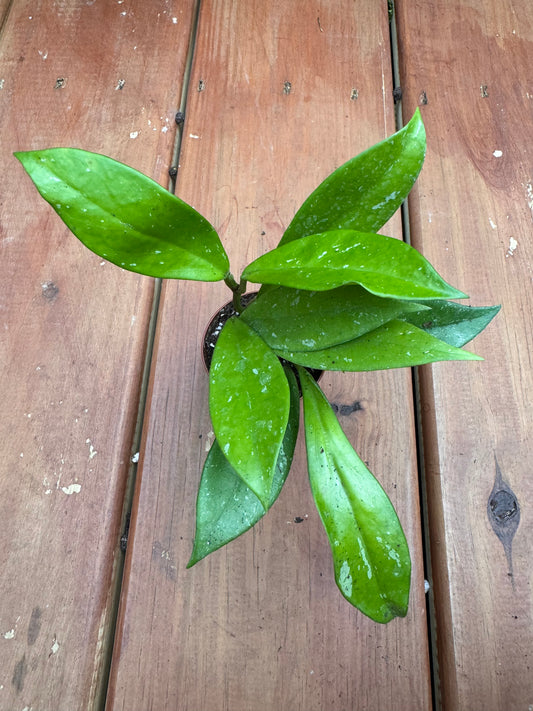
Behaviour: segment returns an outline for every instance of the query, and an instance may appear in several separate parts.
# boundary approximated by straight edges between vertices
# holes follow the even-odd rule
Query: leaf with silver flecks
[[[216,232],[207,220],[190,206],[141,173],[106,156],[72,148],[55,148],[43,150],[15,153],[43,197],[54,209],[69,228],[88,248],[104,259],[131,271],[155,277],[210,281],[216,281],[225,278],[229,268],[228,258]]]
[[[420,303],[425,308],[418,312],[412,312],[401,316],[402,319],[424,330],[433,336],[449,344],[460,348],[477,336],[490,322],[500,310],[501,306],[473,307],[450,301],[429,301]]]
[[[310,368],[335,371],[369,371],[405,367],[411,367],[440,361],[461,360],[483,360],[481,357],[450,345],[414,326],[401,320],[392,320],[382,326],[354,340],[322,350],[312,351],[290,352],[282,350],[275,351],[278,355],[288,361]]]
[[[407,317],[412,311],[418,316],[425,307],[413,302],[374,296],[358,285],[350,285],[326,291],[317,292],[283,287],[274,287],[259,296],[243,311],[241,318],[262,336],[266,343],[272,348],[290,351],[318,350],[352,340],[396,317]]]
[[[411,564],[407,542],[393,506],[383,489],[355,452],[342,430],[328,402],[318,386],[304,369],[298,368],[303,395],[305,435],[309,475],[314,499],[329,540],[333,557],[335,577],[339,589],[348,601],[376,622],[385,623],[398,616],[406,616],[409,596]]]
[[[284,369],[277,357],[260,336],[238,317],[232,317],[227,321],[218,338],[213,355],[210,372],[209,406],[214,431],[222,452],[234,469],[267,509],[277,460],[287,425],[290,406],[290,389]]]
[[[395,212],[408,195],[422,167],[426,148],[425,130],[418,108],[408,124],[395,134],[361,153],[341,166],[325,179],[306,200],[296,214],[281,239],[280,245],[308,235],[339,229],[354,229],[366,232],[377,232]]]
[[[350,284],[358,284],[377,296],[412,300],[466,298],[465,294],[448,284],[416,249],[399,240],[382,235],[358,232],[353,230],[336,230],[303,237],[266,253],[247,266],[242,275],[244,279],[256,283],[271,284],[314,291],[323,291]]]
[[[193,550],[187,567],[190,567],[203,558],[236,538],[256,524],[266,512],[259,500],[229,463],[215,440],[208,454],[203,470],[196,503],[196,530]],[[295,375],[290,368],[286,366],[285,370],[290,388],[290,411],[287,426],[277,461],[269,499],[269,508],[273,505],[279,494],[290,470],[298,431],[299,415],[299,391]]]

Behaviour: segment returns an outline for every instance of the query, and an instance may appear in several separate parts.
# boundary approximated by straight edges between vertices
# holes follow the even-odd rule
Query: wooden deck
[[[53,0],[0,0],[0,113],[2,169],[0,196],[0,349],[3,406],[0,421],[0,710],[5,711],[173,711],[531,711],[533,707],[533,480],[529,456],[533,430],[533,284],[533,7],[530,0],[395,0],[395,23],[390,34],[387,0],[339,0],[334,3],[270,0]],[[414,561],[409,616],[381,627],[346,604],[334,585],[328,544],[308,490],[302,437],[288,484],[272,511],[249,534],[187,571],[193,533],[195,492],[211,431],[200,343],[207,320],[229,296],[224,284],[163,283],[124,272],[84,250],[43,202],[11,153],[63,144],[101,152],[134,166],[166,186],[179,132],[174,113],[185,110],[176,190],[219,229],[236,275],[253,258],[274,246],[302,200],[334,167],[394,131],[397,110],[407,119],[419,105],[429,138],[426,164],[409,202],[409,237],[447,279],[470,294],[472,305],[502,303],[503,311],[473,347],[486,361],[421,367],[414,385],[410,370],[371,374],[327,374],[322,383],[331,403],[363,406],[340,418],[343,429],[391,496],[405,528]],[[392,92],[396,71],[404,98],[395,106]],[[397,215],[386,229],[400,238],[403,226]],[[126,556],[119,545],[131,512]]]

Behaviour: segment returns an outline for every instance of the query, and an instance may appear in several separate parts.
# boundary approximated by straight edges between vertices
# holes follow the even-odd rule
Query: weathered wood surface
[[[201,469],[212,436],[207,407],[208,379],[200,357],[202,333],[211,315],[230,297],[225,285],[165,284],[163,293],[136,496],[126,562],[126,574],[107,707],[108,711],[122,709],[177,709],[251,711],[313,709],[428,709],[431,704],[410,374],[406,371],[373,376],[327,375],[322,383],[331,402],[342,404],[361,403],[362,409],[340,419],[344,429],[392,497],[407,531],[413,556],[412,596],[409,616],[383,627],[370,622],[346,603],[334,585],[329,547],[309,492],[301,438],[292,475],[274,508],[254,530],[186,572],[194,531],[194,505]],[[333,168],[394,130],[387,9],[386,3],[344,1],[319,8],[304,1],[202,2],[177,192],[208,217],[221,233],[236,275],[252,259],[275,245],[301,201]],[[399,220],[391,228],[400,237]]]
[[[476,3],[468,0],[441,0],[415,3],[397,0],[405,114],[420,106],[429,136],[427,161],[410,204],[412,241],[454,283],[470,292],[473,305],[503,303],[502,313],[473,346],[486,359],[484,363],[437,365],[421,372],[423,417],[439,667],[443,705],[445,711],[530,709],[533,702],[532,532],[531,513],[533,490],[531,467],[533,369],[531,362],[533,191],[533,7],[530,0]]]
[[[152,282],[109,266],[78,244],[38,196],[11,153],[15,150],[69,144],[105,152],[166,183],[194,3],[0,0],[0,111],[2,174],[0,181],[0,353],[4,407],[0,420],[0,710],[102,708],[113,623],[113,595],[121,568],[118,544],[153,293]],[[451,282],[471,293],[473,304],[503,303],[503,313],[473,345],[486,362],[440,364],[420,372],[438,668],[443,711],[528,709],[533,701],[532,647],[529,441],[532,437],[531,390],[531,266],[529,256],[533,218],[533,86],[531,80],[533,13],[528,0],[410,2],[396,0],[404,118],[420,105],[428,133],[428,159],[410,203],[411,239]],[[383,628],[351,609],[334,587],[328,545],[308,491],[302,437],[293,473],[275,508],[250,534],[186,572],[194,528],[193,502],[210,435],[206,376],[199,353],[205,323],[229,293],[223,285],[181,284],[164,287],[107,708],[115,709],[427,709],[431,707],[410,377],[407,371],[374,376],[329,375],[322,381],[329,399],[339,405],[362,404],[340,423],[389,492],[406,527],[414,561],[410,615]],[[203,0],[177,189],[219,228],[236,274],[253,258],[274,246],[302,200],[333,167],[394,130],[387,3],[342,1],[320,8],[301,2]],[[400,237],[399,219],[387,231]]]
[[[166,184],[174,137],[174,115],[180,91],[192,12],[192,2],[90,2],[79,0],[36,3],[28,0],[1,3],[0,84],[1,173],[0,182],[0,352],[3,405],[0,424],[0,708],[67,711],[98,707],[112,625],[112,592],[117,571],[119,530],[135,423],[153,289],[153,281],[121,271],[86,251],[39,198],[12,151],[69,144],[106,153],[133,165]]]

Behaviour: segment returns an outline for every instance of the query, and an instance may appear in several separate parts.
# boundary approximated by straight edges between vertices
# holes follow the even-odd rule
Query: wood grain
[[[9,7],[11,3],[11,0],[0,0],[0,32],[2,32],[5,20],[7,19],[8,11]]]
[[[179,96],[193,3],[152,2],[102,3],[79,1],[44,3],[16,0],[0,5],[4,12],[0,49],[0,114],[2,167],[0,197],[0,352],[3,406],[0,418],[0,574],[0,709],[93,709],[101,702],[112,617],[111,599],[120,555],[118,547],[124,492],[129,469],[153,289],[152,280],[123,272],[84,250],[43,202],[11,152],[68,144],[102,152],[131,164],[165,183],[174,137],[173,118]]]
[[[404,111],[420,105],[428,133],[428,157],[410,206],[412,240],[447,278],[471,295],[473,304],[503,303],[502,313],[473,346],[487,360],[483,363],[438,365],[421,369],[421,389],[435,605],[437,612],[437,648],[444,711],[530,708],[533,697],[532,649],[533,631],[531,504],[533,497],[530,456],[533,435],[531,314],[533,310],[531,246],[533,214],[533,89],[531,67],[533,44],[533,12],[529,0],[478,4],[465,0],[411,3],[397,0]]]
[[[360,402],[363,408],[341,418],[341,424],[393,499],[407,532],[413,556],[412,596],[409,616],[384,627],[371,622],[347,604],[334,585],[329,548],[307,486],[302,437],[291,476],[276,506],[252,531],[187,572],[194,528],[194,505],[201,468],[212,436],[207,407],[208,379],[200,357],[202,333],[211,315],[230,297],[225,285],[168,284],[164,286],[127,561],[125,581],[107,707],[108,711],[134,708],[251,711],[295,711],[299,709],[427,709],[431,706],[410,374],[405,371],[372,376],[329,375],[322,381],[329,400],[341,406]],[[394,131],[387,8],[370,0],[316,6],[300,1],[252,0],[248,3],[207,0],[202,4],[177,191],[214,223],[226,246],[236,275],[249,261],[275,245],[304,197],[337,165]],[[398,220],[390,228],[400,236]]]

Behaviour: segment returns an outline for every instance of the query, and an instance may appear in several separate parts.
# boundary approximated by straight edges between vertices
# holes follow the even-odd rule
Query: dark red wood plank
[[[529,709],[533,701],[533,677],[530,652],[533,642],[531,567],[533,552],[530,518],[533,489],[529,454],[533,437],[531,313],[533,309],[531,282],[531,239],[533,223],[532,157],[533,133],[533,89],[531,63],[533,36],[533,8],[529,0],[500,0],[480,5],[464,0],[413,3],[397,0],[404,109],[408,114],[419,104],[428,130],[428,157],[410,206],[412,240],[449,280],[471,294],[472,305],[503,303],[502,313],[471,346],[487,360],[481,363],[443,364],[421,370],[421,389],[437,633],[438,660],[443,704],[445,711]]]
[[[112,594],[121,555],[118,546],[124,493],[131,455],[153,290],[152,280],[126,273],[92,255],[76,241],[40,197],[11,152],[17,150],[71,145],[103,152],[130,163],[166,184],[174,137],[174,115],[179,98],[193,4],[187,3],[129,1],[100,3],[77,0],[43,3],[15,0],[7,5],[0,45],[0,112],[2,173],[0,179],[0,353],[3,407],[0,417],[0,695],[0,709],[50,709],[67,710],[95,708],[102,694],[112,621]]]

